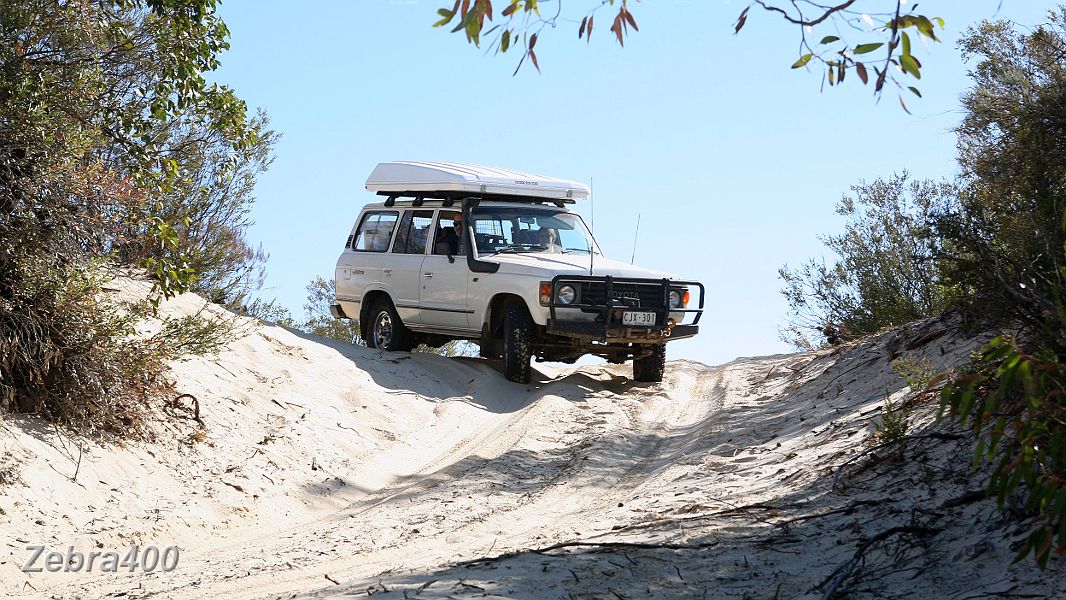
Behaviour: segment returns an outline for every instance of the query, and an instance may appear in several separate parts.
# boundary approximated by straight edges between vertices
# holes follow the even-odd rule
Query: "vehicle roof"
[[[541,198],[555,200],[571,200],[588,198],[590,191],[588,186],[583,183],[497,167],[452,162],[396,161],[378,164],[366,181],[366,189],[383,195],[396,196],[430,196],[434,193],[450,196],[455,193],[488,196],[510,196],[518,198]]]

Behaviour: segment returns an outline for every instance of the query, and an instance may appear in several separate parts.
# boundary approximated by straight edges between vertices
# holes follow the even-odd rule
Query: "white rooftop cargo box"
[[[378,164],[366,182],[366,189],[373,192],[388,194],[393,192],[400,194],[415,192],[449,192],[541,198],[557,200],[572,200],[588,198],[590,191],[587,185],[577,182],[549,177],[502,168],[461,163],[441,162],[397,161]]]

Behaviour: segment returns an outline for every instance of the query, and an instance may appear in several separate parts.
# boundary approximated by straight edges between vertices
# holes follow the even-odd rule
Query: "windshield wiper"
[[[497,249],[496,251],[486,255],[486,256],[490,256],[502,253],[518,253],[522,250],[529,250],[529,244],[510,244]]]

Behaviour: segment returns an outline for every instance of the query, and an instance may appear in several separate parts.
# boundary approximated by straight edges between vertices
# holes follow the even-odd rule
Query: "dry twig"
[[[923,535],[940,532],[939,530],[918,526],[896,526],[881,532],[862,543],[851,558],[832,572],[824,581],[807,592],[809,593],[821,588],[826,587],[821,600],[827,600],[831,599],[840,585],[852,572],[870,546],[897,534],[909,533]]]

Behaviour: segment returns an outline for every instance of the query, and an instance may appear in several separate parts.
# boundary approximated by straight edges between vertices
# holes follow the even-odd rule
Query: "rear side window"
[[[393,253],[414,254],[424,254],[429,236],[432,223],[433,210],[406,210],[401,220],[393,249]]]
[[[351,245],[352,249],[357,251],[384,252],[388,250],[393,233],[396,227],[398,212],[368,212],[364,216],[354,236],[354,240]]]

